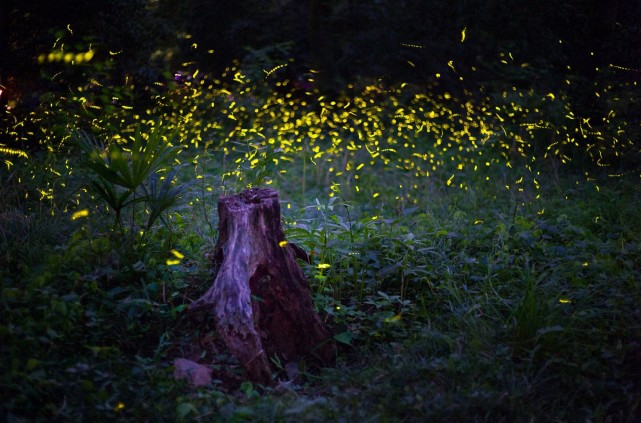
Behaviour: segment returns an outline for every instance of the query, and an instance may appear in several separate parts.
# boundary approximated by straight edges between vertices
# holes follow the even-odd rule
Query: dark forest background
[[[161,78],[163,73],[179,70],[219,73],[235,59],[259,71],[287,63],[289,79],[302,81],[310,70],[314,70],[316,84],[320,90],[335,90],[359,78],[380,78],[392,82],[404,81],[420,85],[434,83],[437,73],[450,90],[472,84],[491,82],[553,89],[564,84],[568,70],[577,78],[574,95],[579,97],[601,70],[610,66],[629,69],[625,77],[638,78],[641,67],[641,3],[634,0],[598,1],[594,0],[536,1],[465,0],[450,2],[430,0],[379,1],[345,0],[266,1],[166,0],[109,0],[94,2],[67,0],[53,2],[5,0],[0,15],[0,81],[4,87],[3,102],[16,101],[21,104],[37,101],[38,92],[50,89],[40,77],[44,72],[55,73],[56,64],[37,65],[37,57],[66,42],[66,50],[94,48],[98,59],[112,59],[111,78],[134,78],[140,88]],[[523,64],[522,72],[504,71],[501,60]]]
[[[0,0],[0,422],[45,421],[419,422],[428,421],[555,421],[640,422],[641,374],[641,89],[641,1],[637,0],[267,0],[226,1],[220,0]],[[264,185],[279,191],[286,240],[309,255],[299,263],[308,280],[314,306],[340,346],[335,365],[325,366],[270,354],[273,388],[248,379],[241,362],[230,354],[211,317],[193,315],[189,306],[215,283],[219,214],[215,210],[219,198]],[[178,358],[197,362],[212,379],[197,389],[173,377]],[[251,278],[261,286],[273,276]]]

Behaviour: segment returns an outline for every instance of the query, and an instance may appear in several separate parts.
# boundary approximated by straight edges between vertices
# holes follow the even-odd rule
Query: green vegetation
[[[641,208],[639,122],[634,120],[640,97],[630,69],[607,67],[589,84],[590,107],[575,95],[586,82],[574,74],[555,74],[567,83],[563,90],[523,83],[539,73],[505,52],[484,70],[499,69],[497,79],[467,86],[453,85],[451,77],[426,85],[357,79],[332,93],[293,86],[270,53],[286,54],[287,44],[274,44],[273,50],[251,50],[255,63],[232,64],[219,75],[195,70],[181,82],[166,75],[154,84],[115,83],[116,60],[93,55],[92,45],[82,45],[51,79],[69,77],[67,89],[42,92],[39,105],[30,110],[2,106],[0,137],[0,421],[64,421],[637,421],[641,416]],[[287,238],[309,252],[312,262],[301,264],[310,282],[314,304],[341,346],[335,368],[311,368],[299,362],[299,375],[291,381],[280,357],[271,357],[277,384],[272,389],[247,383],[240,365],[226,352],[210,321],[186,314],[186,309],[214,280],[208,258],[217,234],[216,198],[258,185],[279,190]],[[172,362],[182,356],[212,367],[214,380],[211,386],[195,389],[173,379]],[[471,37],[459,28],[457,39]]]

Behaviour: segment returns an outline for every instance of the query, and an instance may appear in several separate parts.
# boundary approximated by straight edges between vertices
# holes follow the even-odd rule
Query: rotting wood
[[[217,330],[230,350],[245,368],[251,381],[267,385],[272,383],[269,356],[277,356],[285,363],[304,358],[312,358],[321,363],[328,364],[335,360],[336,346],[329,331],[313,308],[308,283],[295,258],[307,258],[304,250],[286,241],[282,227],[278,191],[271,189],[248,189],[237,195],[221,197],[218,202],[219,224],[219,237],[214,248],[214,261],[219,270],[210,289],[201,297],[190,305],[190,310],[210,310],[214,317]]]

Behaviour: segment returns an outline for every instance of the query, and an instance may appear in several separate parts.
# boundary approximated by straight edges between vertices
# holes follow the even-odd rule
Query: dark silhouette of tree
[[[570,0],[563,2],[548,0],[516,0],[509,2],[494,0],[461,0],[450,2],[431,0],[308,0],[238,1],[228,0],[186,0],[182,2],[142,0],[108,0],[97,2],[62,0],[57,2],[4,0],[0,17],[1,82],[16,96],[26,99],[41,71],[34,61],[37,55],[51,50],[61,30],[67,43],[92,42],[99,57],[112,59],[116,78],[126,75],[141,84],[190,62],[204,72],[220,73],[234,59],[248,62],[256,58],[256,51],[265,51],[274,46],[285,46],[299,69],[315,69],[317,84],[340,86],[359,77],[384,78],[421,84],[433,80],[436,73],[441,75],[440,81],[450,85],[461,84],[460,77],[464,72],[468,83],[490,80],[511,84],[554,84],[565,79],[557,77],[569,67],[573,73],[588,80],[594,79],[594,70],[611,64],[637,70],[641,67],[641,4],[635,0]],[[539,72],[536,81],[527,73],[496,73],[499,55],[508,53],[519,63],[528,63]],[[281,56],[272,58],[277,66]],[[470,75],[472,65],[478,70]]]

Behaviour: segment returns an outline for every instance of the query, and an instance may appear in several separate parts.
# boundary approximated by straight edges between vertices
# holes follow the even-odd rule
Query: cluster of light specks
[[[314,170],[309,172],[324,181],[340,178],[358,192],[363,188],[359,182],[363,175],[401,169],[419,179],[439,175],[450,185],[465,189],[468,183],[463,177],[455,178],[471,170],[475,171],[499,162],[500,158],[490,156],[494,141],[491,136],[498,130],[483,110],[476,107],[470,98],[464,102],[456,100],[451,94],[431,95],[419,92],[416,87],[403,84],[388,89],[376,84],[359,87],[348,86],[345,94],[331,98],[312,92],[302,93],[259,90],[242,78],[234,77],[230,84],[201,80],[198,89],[191,86],[182,89],[182,107],[172,110],[169,119],[184,132],[182,138],[198,148],[203,142],[206,147],[219,148],[233,156],[237,163],[246,163],[251,168],[270,165],[280,175],[288,173],[286,163],[304,160]],[[238,75],[237,69],[231,68],[228,73]]]
[[[302,89],[278,76],[286,65],[275,66],[254,79],[235,62],[216,78],[198,71],[181,73],[181,79],[155,83],[150,104],[142,110],[134,106],[131,81],[119,87],[108,86],[92,78],[66,95],[63,103],[59,97],[46,99],[52,105],[31,118],[43,128],[42,134],[20,132],[21,122],[16,122],[14,134],[19,138],[39,138],[47,147],[64,145],[75,127],[90,126],[109,141],[125,142],[135,126],[160,124],[177,137],[171,138],[193,152],[195,158],[204,151],[217,153],[227,165],[222,170],[227,178],[235,178],[249,185],[287,179],[328,186],[338,181],[342,187],[376,199],[386,187],[404,200],[411,200],[412,192],[432,184],[462,191],[486,182],[517,191],[529,191],[536,197],[542,168],[569,163],[578,153],[590,157],[596,166],[606,166],[634,145],[627,135],[626,123],[617,118],[617,105],[603,104],[604,115],[599,118],[578,116],[564,92],[539,92],[532,88],[491,89],[481,86],[477,92],[463,90],[456,94],[442,86],[428,89],[404,83],[389,87],[380,82],[347,85],[340,95],[323,96],[312,86]],[[595,88],[594,98],[613,101],[612,91],[628,92],[630,87],[608,86]],[[501,58],[502,65],[526,69],[526,64],[517,66],[509,53]],[[62,132],[58,109],[61,104],[68,108]],[[44,188],[41,193],[47,199],[53,194]],[[259,179],[247,179],[249,173],[261,175]],[[607,72],[621,71],[610,67]]]
[[[269,84],[269,78],[255,82],[245,76],[237,66],[229,68],[220,80],[202,79],[184,95],[185,107],[174,108],[172,117],[185,133],[184,139],[196,147],[200,145],[224,151],[237,166],[227,174],[242,179],[248,170],[261,168],[267,176],[262,182],[269,183],[277,177],[293,180],[302,177],[302,182],[328,185],[332,182],[340,182],[344,190],[348,189],[377,198],[381,186],[397,192],[396,198],[412,201],[412,192],[431,184],[464,190],[481,183],[500,185],[506,189],[538,196],[542,171],[570,163],[576,156],[589,157],[596,166],[606,166],[634,145],[626,135],[625,122],[615,119],[617,114],[612,107],[598,122],[578,115],[565,92],[539,92],[532,88],[524,89],[513,87],[489,94],[483,86],[479,92],[464,91],[457,95],[440,88],[427,91],[411,84],[400,84],[391,87],[378,83],[346,86],[342,94],[331,97],[321,95],[314,89],[304,92],[296,91],[288,81]],[[298,163],[303,175],[287,176],[291,163]],[[268,75],[277,74],[281,66],[268,70]],[[509,65],[513,58],[508,53],[504,64]],[[600,88],[603,94],[615,87]],[[399,184],[390,184],[391,178]]]

